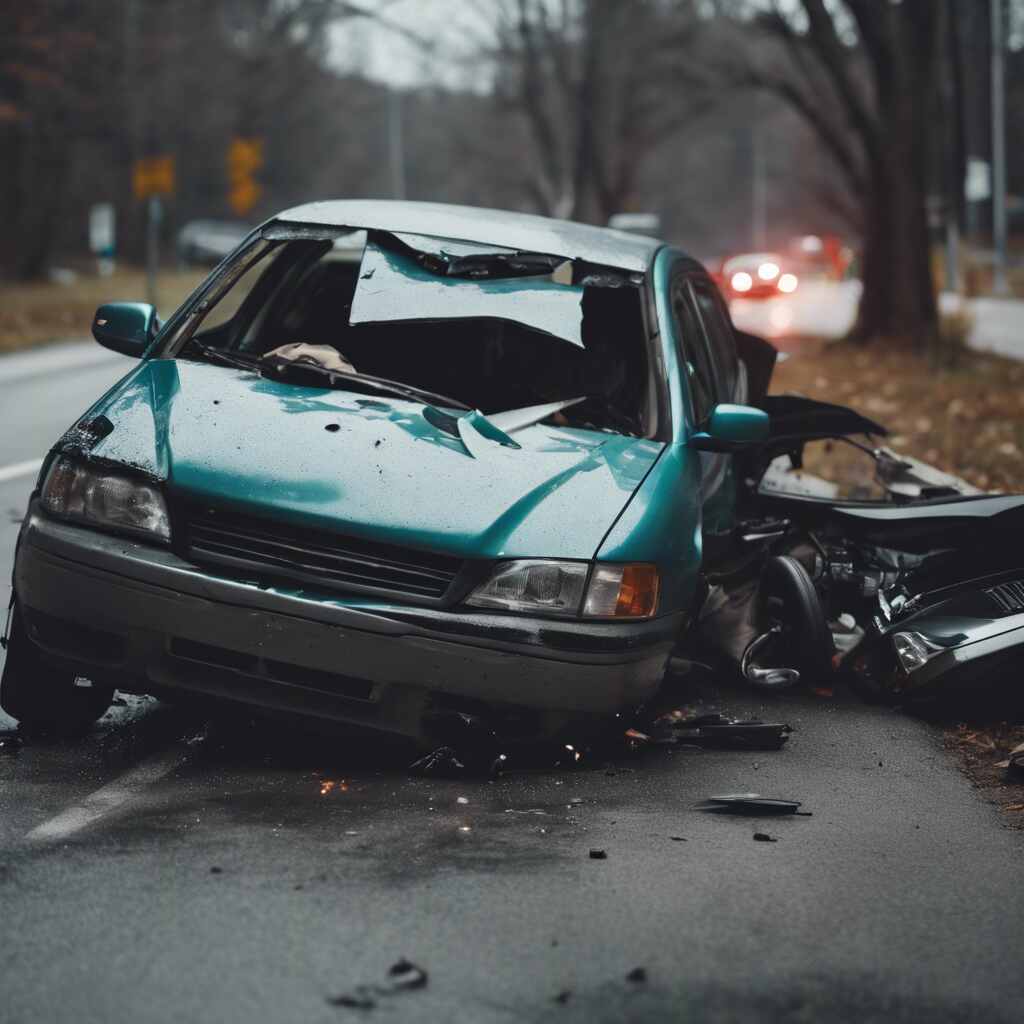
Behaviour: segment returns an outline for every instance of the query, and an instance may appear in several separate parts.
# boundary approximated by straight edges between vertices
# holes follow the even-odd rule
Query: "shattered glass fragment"
[[[358,282],[353,296],[349,324],[480,319],[494,319],[511,321],[582,347],[583,287],[559,284],[544,278],[527,277],[467,280],[431,273],[410,256],[387,250],[371,240],[365,249]],[[365,277],[372,270],[372,278]]]

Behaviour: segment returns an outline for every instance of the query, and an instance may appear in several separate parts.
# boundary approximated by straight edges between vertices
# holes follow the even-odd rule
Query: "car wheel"
[[[8,637],[6,659],[0,683],[0,707],[27,731],[45,734],[73,735],[86,729],[107,711],[113,698],[114,688],[94,681],[90,687],[75,686],[77,674],[70,670],[55,668],[47,663],[28,635],[15,605]]]
[[[789,556],[776,556],[767,560],[761,575],[758,614],[759,626],[765,630],[776,629],[777,633],[763,659],[775,665],[796,669],[804,683],[814,685],[827,679],[832,673],[833,644],[819,596],[807,571],[797,559]]]

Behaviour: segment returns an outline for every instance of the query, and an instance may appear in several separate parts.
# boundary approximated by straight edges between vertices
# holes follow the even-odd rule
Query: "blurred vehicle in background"
[[[741,298],[766,299],[795,292],[799,282],[796,274],[791,271],[782,257],[774,253],[749,253],[732,256],[723,261],[716,280],[727,299]]]
[[[621,212],[612,215],[607,222],[609,228],[658,238],[661,234],[661,223],[659,215],[653,212]]]
[[[180,265],[215,265],[236,248],[251,231],[251,226],[240,222],[212,220],[194,220],[185,224],[178,233],[177,242],[177,257]]]
[[[789,260],[800,268],[802,277],[816,276],[838,281],[843,280],[847,277],[854,259],[853,250],[838,237],[833,235],[803,235],[792,239],[789,249]]]

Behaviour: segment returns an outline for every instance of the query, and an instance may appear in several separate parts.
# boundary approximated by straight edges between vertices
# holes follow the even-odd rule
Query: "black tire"
[[[799,670],[804,685],[817,685],[832,676],[833,643],[819,596],[807,571],[797,559],[789,556],[775,556],[767,560],[761,575],[758,613],[759,625],[764,631],[777,624],[783,628],[770,650],[771,667],[790,667]]]
[[[13,611],[3,672],[0,678],[0,707],[27,731],[41,734],[74,735],[84,731],[107,711],[113,698],[114,688],[94,681],[91,687],[75,686],[76,672],[48,665],[28,635],[16,606]]]

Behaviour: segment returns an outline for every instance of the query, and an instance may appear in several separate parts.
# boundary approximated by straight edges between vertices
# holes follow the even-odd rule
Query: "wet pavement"
[[[1020,969],[1024,834],[1009,830],[957,770],[934,727],[843,695],[758,697],[738,690],[687,687],[681,679],[669,703],[788,721],[795,731],[781,752],[744,752],[658,747],[634,756],[583,759],[576,768],[515,771],[493,780],[410,778],[408,748],[348,736],[319,736],[249,719],[245,712],[211,723],[204,713],[131,697],[78,742],[26,744],[0,756],[0,905],[4,930],[0,1021],[338,1021],[376,1015],[395,1021],[597,1020],[996,1021],[1016,1019],[1024,992]],[[40,389],[24,430],[7,434],[0,467],[36,457],[115,372],[114,363],[64,373],[59,404],[34,376],[17,384]],[[737,817],[703,813],[694,806],[710,795],[748,791],[800,800],[811,817]],[[33,480],[24,475],[0,483],[0,577],[7,583],[17,519]],[[427,984],[379,996],[373,1009],[336,1003],[362,986],[387,987],[389,969],[404,957],[427,972]],[[0,380],[0,405],[12,410],[11,393]],[[12,723],[0,715],[0,742]]]
[[[1002,827],[994,810],[977,798],[926,725],[854,701],[788,697],[760,705],[734,693],[704,693],[715,706],[785,718],[796,730],[782,752],[743,752],[661,748],[564,770],[513,772],[494,780],[410,778],[405,748],[319,736],[244,719],[215,723],[153,703],[131,701],[78,743],[30,745],[0,760],[0,897],[7,936],[3,970],[5,1020],[334,1020],[359,1011],[330,1005],[330,998],[380,979],[403,956],[429,972],[428,985],[387,999],[389,1019],[478,1021],[512,1019],[641,1019],[650,1014],[723,1020],[766,1014],[792,1020],[1010,1020],[1018,1003],[1023,836]],[[694,805],[708,795],[740,791],[800,799],[811,817],[740,817],[705,814]],[[626,980],[635,967],[644,967],[646,982]]]

